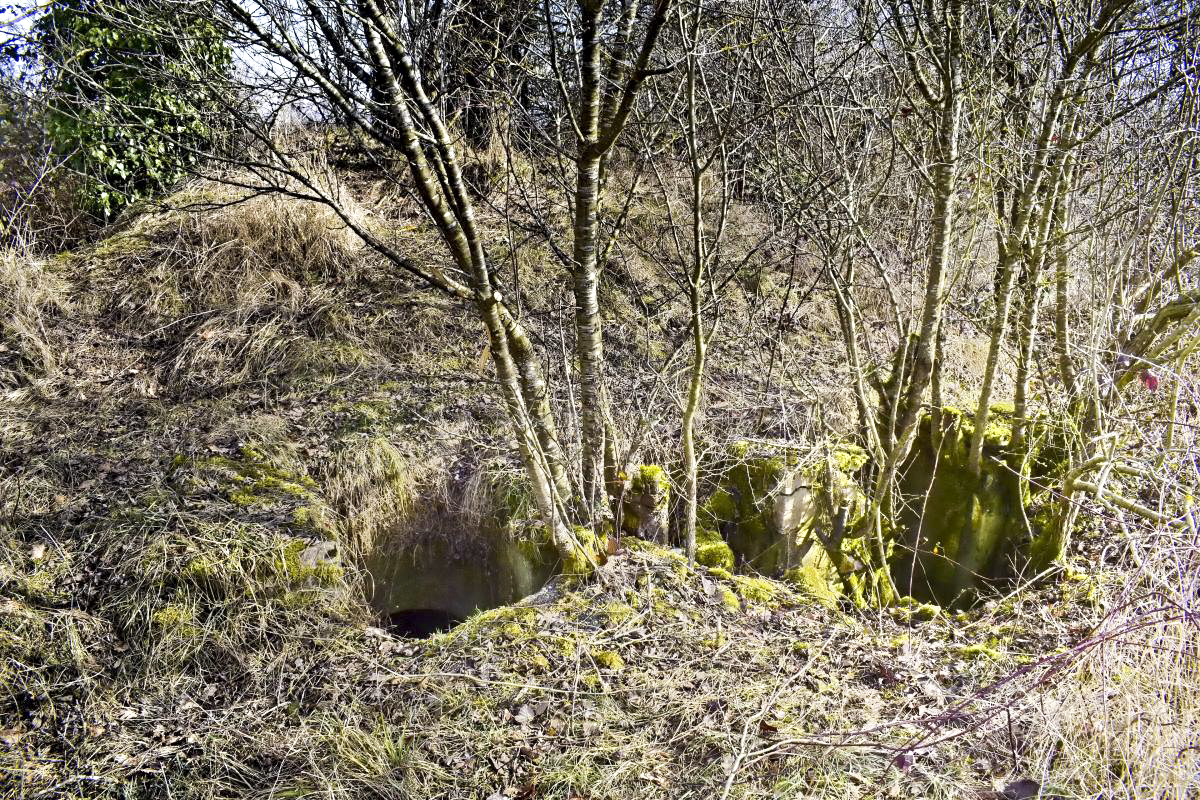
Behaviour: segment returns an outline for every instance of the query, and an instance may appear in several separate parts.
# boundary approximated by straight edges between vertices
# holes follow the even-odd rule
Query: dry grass
[[[87,355],[113,362],[96,378],[63,377],[71,398],[0,408],[0,442],[19,426],[22,448],[0,466],[0,795],[139,797],[422,797],[755,798],[966,797],[1028,775],[1073,797],[1183,797],[1195,792],[1196,661],[1194,541],[1157,542],[1153,552],[1177,554],[1174,564],[1147,565],[1100,632],[1143,620],[1155,623],[1005,684],[1018,667],[1078,641],[1100,616],[1081,582],[1044,587],[1008,607],[953,621],[934,609],[924,623],[912,607],[878,617],[815,608],[782,584],[687,569],[678,557],[654,549],[623,553],[590,585],[558,587],[522,607],[493,610],[421,645],[374,630],[353,558],[342,561],[343,574],[300,560],[309,548],[332,543],[350,555],[418,533],[476,546],[499,527],[507,536],[531,513],[520,482],[494,454],[507,443],[487,415],[495,406],[476,364],[479,332],[454,310],[420,295],[411,307],[377,287],[374,261],[326,209],[274,196],[226,206],[146,217],[74,261],[96,317],[82,323],[118,333]],[[755,435],[764,341],[783,340],[772,397],[786,417],[785,398],[812,386],[845,397],[830,320],[791,306],[787,311],[811,328],[778,331],[783,273],[731,299],[729,314],[743,323],[716,357],[712,435]],[[614,361],[656,362],[679,297],[643,260],[630,259],[619,292],[631,320],[613,322]],[[22,311],[23,381],[53,368],[63,292],[53,273],[7,268],[0,298]],[[559,303],[554,264],[540,244],[513,252],[539,311]],[[137,396],[125,375],[131,364],[157,375],[170,397]],[[965,338],[950,374],[965,390],[981,355]],[[212,204],[237,198],[201,185],[177,200]],[[529,314],[552,351],[561,318]],[[1170,623],[1146,614],[1155,603],[1191,615]],[[644,207],[632,224],[652,231],[661,219]],[[324,383],[289,380],[313,368],[329,373]],[[670,453],[674,429],[663,428],[653,446]],[[613,389],[626,399],[648,395],[631,382]],[[641,307],[659,315],[636,332]]]
[[[1090,638],[1093,643],[1060,679],[1040,710],[1044,752],[1043,771],[1055,784],[1073,788],[1082,796],[1141,800],[1195,797],[1200,788],[1200,562],[1200,540],[1192,533],[1169,535],[1160,532],[1148,535],[1137,545],[1146,549],[1139,568],[1111,594],[1112,610]]]
[[[1200,492],[1200,430],[1194,423],[1200,388],[1194,378],[1200,363],[1183,352],[1171,369],[1161,370],[1167,388],[1155,392],[1139,387],[1116,399],[1108,453],[1112,463],[1141,470],[1141,478],[1099,477],[1107,495],[1131,497],[1162,514],[1166,522],[1146,519],[1092,496],[1077,496],[1082,504],[1074,549],[1085,555],[1073,578],[1081,584],[1090,583],[1094,601],[1107,612],[1077,645],[1078,655],[1044,695],[1044,702],[1034,709],[1043,753],[1041,770],[1047,779],[1079,796],[1135,800],[1196,797],[1200,791],[1200,534],[1195,499]]]
[[[143,216],[84,256],[89,269],[88,290],[98,311],[113,323],[165,344],[162,383],[175,391],[225,390],[251,382],[266,384],[315,366],[360,366],[371,359],[362,349],[343,287],[353,284],[370,261],[364,243],[327,206],[274,194],[256,196],[224,186],[203,183],[185,189],[169,201],[173,206],[188,209]],[[351,213],[366,213],[353,206]]]
[[[338,443],[323,473],[323,484],[332,506],[338,514],[342,540],[357,554],[369,553],[388,532],[405,527],[413,512],[417,492],[418,472],[391,442],[384,437],[365,434],[352,434]]]
[[[67,298],[68,282],[53,271],[46,261],[35,259],[15,248],[0,249],[0,390],[16,388],[52,374],[56,368],[58,357],[48,327],[52,318],[66,311],[69,306]]]

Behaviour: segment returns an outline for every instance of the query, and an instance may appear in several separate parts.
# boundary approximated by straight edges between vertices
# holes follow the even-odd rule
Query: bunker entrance
[[[411,638],[423,638],[449,630],[477,612],[511,604],[541,589],[553,574],[556,560],[552,549],[548,552],[509,541],[476,541],[470,547],[452,546],[439,540],[416,547],[391,548],[383,543],[366,556],[366,566],[371,578],[371,603],[382,623],[394,635]]]

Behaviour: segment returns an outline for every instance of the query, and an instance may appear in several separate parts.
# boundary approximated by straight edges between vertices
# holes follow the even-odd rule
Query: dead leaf
[[[668,784],[666,778],[658,774],[647,772],[643,772],[638,775],[639,779],[648,783],[652,783],[665,788]]]

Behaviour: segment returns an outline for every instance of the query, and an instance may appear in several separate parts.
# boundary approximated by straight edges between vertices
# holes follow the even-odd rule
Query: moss
[[[726,586],[722,585],[717,588],[718,595],[725,607],[732,611],[736,612],[741,611],[741,602],[737,594]]]
[[[616,626],[633,616],[634,610],[627,605],[616,602],[605,604],[601,611],[607,618],[610,625]]]
[[[151,623],[153,627],[163,632],[169,632],[188,637],[195,636],[200,632],[196,624],[195,612],[192,608],[176,603],[169,603],[153,613],[151,617]]]
[[[906,496],[919,498],[898,515],[896,539],[904,538],[906,546],[896,550],[903,554],[892,561],[892,572],[900,590],[943,605],[970,602],[975,595],[977,580],[1000,580],[1011,573],[1011,566],[1029,541],[1023,510],[1025,499],[1019,478],[1009,469],[1005,447],[1011,434],[1011,413],[1000,407],[988,426],[997,426],[987,435],[982,473],[977,479],[968,471],[972,429],[970,416],[951,408],[941,410],[942,436],[932,436],[930,416],[923,417],[913,453],[905,469],[901,489]]]
[[[942,612],[941,608],[936,605],[924,603],[920,603],[912,609],[912,618],[919,621],[931,621],[939,616]]]
[[[967,645],[957,648],[957,653],[961,656],[966,658],[985,659],[997,662],[1004,660],[1004,655],[993,647],[982,643]]]
[[[867,509],[861,491],[848,474],[861,469],[868,462],[867,452],[853,445],[841,444],[832,449],[829,459],[801,469],[799,455],[790,448],[776,447],[767,451],[753,450],[748,443],[740,442],[730,447],[729,465],[720,478],[718,488],[702,506],[699,522],[705,529],[719,532],[738,561],[764,575],[779,576],[796,565],[797,554],[809,552],[804,541],[818,525],[827,530],[833,523],[828,517],[832,507],[848,506],[850,512],[846,526],[851,528]],[[829,485],[831,466],[834,480]],[[715,558],[725,555],[718,551]]]
[[[986,446],[999,448],[1007,447],[1012,437],[1013,418],[1014,410],[1012,404],[993,404],[990,408],[987,426],[984,433],[984,442]]]
[[[622,658],[617,652],[609,650],[594,650],[590,652],[591,657],[598,666],[610,671],[619,671],[625,668],[625,663]]]
[[[287,585],[310,585],[322,587],[333,587],[338,585],[344,576],[344,570],[339,566],[323,559],[312,565],[301,564],[301,554],[312,545],[310,541],[298,538],[289,540],[274,556],[272,564],[272,571],[283,579]]]
[[[573,531],[578,545],[570,555],[562,559],[562,574],[569,576],[589,576],[598,564],[603,563],[602,554],[605,550],[606,541],[596,535],[589,529],[583,526],[574,526]]]
[[[246,507],[274,500],[277,493],[282,493],[299,499],[307,496],[307,489],[300,484],[271,475],[262,475],[249,485],[230,493],[229,498],[235,505]]]
[[[55,568],[41,567],[22,577],[19,582],[20,592],[31,602],[41,605],[57,605],[65,602],[70,598],[62,579],[63,577]]]
[[[514,629],[522,631],[522,635],[536,623],[536,609],[520,606],[501,606],[496,608],[478,612],[471,615],[462,623],[452,628],[446,635],[450,637],[465,636],[471,638],[487,638],[503,631],[508,624],[514,625]]]
[[[661,499],[662,504],[665,505],[669,496],[670,484],[668,477],[664,469],[656,464],[640,465],[634,472],[631,482],[631,489],[636,493],[650,492]]]
[[[216,580],[223,571],[217,565],[213,560],[205,556],[198,556],[189,560],[180,571],[179,577],[183,580],[202,585]]]
[[[931,621],[942,615],[943,611],[939,605],[921,602],[913,597],[906,596],[898,599],[892,610],[892,616],[897,620],[910,623]]]
[[[314,512],[313,508],[309,506],[299,506],[292,510],[291,520],[293,525],[300,528],[313,528],[316,524]]]
[[[839,593],[831,584],[829,574],[814,564],[802,564],[784,573],[784,580],[815,600],[822,605],[831,609],[836,608],[840,597]]]
[[[639,465],[628,479],[628,490],[624,495],[622,506],[621,527],[625,532],[654,541],[666,541],[668,525],[667,513],[670,497],[670,481],[664,469],[657,465]],[[619,492],[620,484],[613,489]]]
[[[723,522],[736,522],[738,510],[732,494],[728,490],[722,489],[714,493],[702,507],[702,512],[709,517],[711,522],[719,524]]]
[[[1064,581],[1059,587],[1061,600],[1065,603],[1086,605],[1095,609],[1102,609],[1105,605],[1097,576],[1081,572],[1069,567],[1064,570]]]
[[[243,446],[240,450],[240,458],[220,456],[198,459],[193,462],[195,473],[200,476],[210,473],[219,473],[226,477],[219,479],[219,485],[233,504],[242,508],[276,504],[282,502],[312,501],[317,484],[310,476],[287,469],[279,464],[279,459],[273,458],[260,449],[250,446]],[[308,516],[301,515],[307,524],[312,525],[311,509]],[[174,471],[180,471],[182,463],[174,467]]]
[[[71,593],[67,579],[73,569],[73,560],[68,553],[56,549],[48,549],[43,557],[31,563],[31,570],[23,575],[19,568],[15,570],[17,587],[20,594],[35,605],[52,606],[62,605],[70,601]]]
[[[281,607],[287,610],[294,611],[306,609],[313,607],[322,599],[321,593],[310,590],[292,590],[284,592],[279,599],[279,603]]]
[[[730,571],[734,568],[734,553],[727,543],[715,532],[707,528],[698,527],[696,533],[696,547],[695,554],[696,562],[702,565],[713,568],[720,568]]]
[[[779,586],[769,579],[738,575],[733,578],[734,583],[742,597],[751,602],[765,605],[773,603],[776,599],[779,592]]]
[[[850,444],[840,444],[832,450],[832,460],[836,469],[846,473],[856,472],[866,465],[869,459],[867,452],[863,448]]]

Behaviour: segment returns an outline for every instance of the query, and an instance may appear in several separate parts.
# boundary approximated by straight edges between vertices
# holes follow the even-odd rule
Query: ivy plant
[[[180,180],[215,137],[216,106],[213,88],[230,67],[230,51],[210,16],[197,13],[193,4],[185,14],[163,0],[55,0],[37,23],[38,38],[52,92],[46,128],[53,147],[69,167],[82,177],[81,202],[86,209],[107,219],[133,201],[151,197]]]

